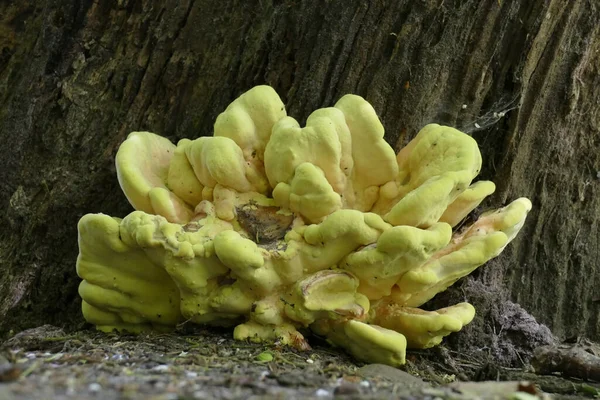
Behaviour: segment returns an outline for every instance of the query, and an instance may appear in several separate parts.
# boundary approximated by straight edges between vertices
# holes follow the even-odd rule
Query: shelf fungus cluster
[[[183,322],[234,327],[234,337],[241,340],[272,341],[301,348],[309,348],[301,332],[312,331],[364,361],[399,365],[405,362],[406,348],[426,348],[439,344],[444,337],[468,324],[474,317],[474,307],[465,302],[435,311],[424,311],[418,307],[502,251],[520,230],[532,203],[523,197],[500,209],[485,213],[470,226],[460,226],[464,218],[496,189],[491,181],[472,182],[481,168],[481,157],[476,141],[453,128],[433,124],[425,126],[397,156],[384,139],[384,129],[371,105],[358,95],[345,95],[332,107],[313,111],[303,127],[286,113],[284,105],[271,86],[258,86],[241,95],[216,119],[213,136],[179,140],[178,145],[150,132],[132,132],[117,151],[116,162],[119,184],[135,211],[122,219],[100,214],[87,214],[80,221],[77,272],[83,280],[79,288],[85,319],[102,330],[168,330]]]

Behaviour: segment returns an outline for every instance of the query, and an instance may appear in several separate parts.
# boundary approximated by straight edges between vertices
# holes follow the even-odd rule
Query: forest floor
[[[53,326],[43,326],[17,335],[5,342],[0,351],[0,400],[40,399],[270,399],[370,399],[389,398],[412,399],[516,399],[551,398],[600,398],[600,384],[566,379],[554,375],[542,376],[527,370],[506,368],[483,364],[464,355],[456,355],[442,347],[425,351],[409,352],[406,366],[402,369],[375,364],[365,365],[356,362],[339,350],[312,340],[313,350],[300,352],[286,347],[240,342],[230,339],[231,333],[223,330],[195,328],[191,331],[172,334],[134,335],[105,334],[89,330],[68,334]]]

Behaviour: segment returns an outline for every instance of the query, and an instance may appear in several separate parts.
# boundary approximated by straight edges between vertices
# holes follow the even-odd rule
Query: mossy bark
[[[122,216],[131,210],[117,184],[113,160],[116,149],[131,130],[150,130],[174,140],[212,134],[213,119],[237,96],[256,84],[272,84],[287,105],[289,114],[301,120],[317,107],[330,106],[344,93],[359,93],[374,105],[386,128],[386,140],[399,149],[427,122],[451,124],[473,135],[480,144],[485,162],[481,178],[495,181],[499,190],[485,205],[497,207],[521,195],[532,199],[534,208],[520,238],[478,276],[490,286],[507,288],[511,297],[560,335],[600,337],[600,228],[600,6],[594,1],[425,0],[421,1],[237,1],[205,0],[157,1],[26,0],[0,3],[0,138],[4,150],[0,162],[0,318],[0,333],[48,323],[74,326],[81,322],[75,267],[77,252],[77,220],[88,211]]]

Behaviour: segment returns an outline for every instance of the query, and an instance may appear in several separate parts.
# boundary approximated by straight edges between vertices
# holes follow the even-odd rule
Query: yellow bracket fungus
[[[476,142],[471,137],[450,127],[428,124],[397,155],[384,140],[384,129],[371,105],[360,96],[345,95],[332,107],[314,111],[303,127],[289,115],[274,89],[260,85],[239,96],[215,121],[214,136],[180,140],[176,146],[166,139],[149,132],[132,132],[120,147],[116,157],[117,176],[123,192],[136,211],[121,219],[99,214],[85,215],[79,223],[79,254],[77,265],[84,318],[102,330],[170,330],[183,321],[234,327],[234,337],[239,340],[275,341],[302,349],[310,348],[302,333],[312,331],[364,361],[399,365],[405,362],[406,348],[427,348],[439,344],[446,335],[459,330],[474,318],[475,308],[466,302],[431,312],[417,308],[502,251],[521,229],[532,203],[523,197],[501,209],[483,214],[469,227],[460,223],[496,188],[491,181],[472,182],[481,169],[481,156]]]

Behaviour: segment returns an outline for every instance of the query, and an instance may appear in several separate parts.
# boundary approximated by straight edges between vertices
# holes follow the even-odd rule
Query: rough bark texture
[[[174,140],[211,134],[213,121],[229,102],[255,84],[271,84],[280,94],[292,116],[302,120],[315,108],[332,105],[343,93],[364,95],[381,115],[388,141],[399,149],[427,122],[451,124],[473,135],[480,142],[485,164],[480,178],[496,181],[499,190],[486,204],[495,207],[522,195],[532,199],[534,208],[520,238],[478,275],[486,285],[508,288],[509,296],[562,336],[585,335],[600,339],[600,267],[600,150],[600,7],[595,0],[477,1],[473,0],[331,1],[239,1],[205,0],[157,1],[25,0],[17,2],[0,2],[0,137],[3,149],[0,168],[0,333],[48,323],[73,325],[81,321],[75,269],[78,218],[91,211],[123,216],[131,210],[117,184],[113,160],[116,149],[131,130],[150,130]]]

